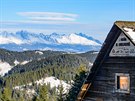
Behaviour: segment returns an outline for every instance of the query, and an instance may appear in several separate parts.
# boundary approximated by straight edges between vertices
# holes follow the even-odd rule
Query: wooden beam
[[[81,88],[81,91],[79,93],[77,97],[77,100],[75,101],[82,101],[89,88],[91,84],[92,83],[86,83],[85,85],[85,82]]]

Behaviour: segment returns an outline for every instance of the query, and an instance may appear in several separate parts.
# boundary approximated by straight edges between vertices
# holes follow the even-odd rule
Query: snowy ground
[[[14,62],[15,66],[21,63],[19,61],[15,60]]]
[[[41,55],[44,53],[42,51],[37,51],[34,53],[39,53],[37,54]]]
[[[24,61],[19,64],[24,65],[30,62],[31,61]]]
[[[50,77],[43,78],[34,82],[38,85],[49,84],[50,84],[51,89],[52,88],[56,87],[56,89],[59,93],[58,88],[58,87],[62,85],[63,87],[63,94],[67,93],[68,91],[71,87],[71,85],[70,85],[64,81],[62,80],[60,80],[52,76]],[[14,87],[14,89],[20,90],[24,90],[24,89],[26,85],[22,85]],[[27,92],[28,93],[30,93],[31,91],[32,94],[36,92],[32,89],[28,89]],[[33,84],[31,83],[27,84],[27,85],[31,86]]]
[[[19,64],[22,65],[24,65],[28,63],[29,62],[31,61],[26,61],[20,62],[16,60],[14,62],[15,66]]]
[[[0,59],[0,75],[3,76],[7,73],[9,73],[7,72],[13,68],[13,66],[12,67],[9,63],[5,62],[2,62]],[[26,61],[20,62],[16,60],[14,62],[15,65],[14,66],[19,65],[17,64],[24,65],[26,64],[31,61]]]
[[[12,66],[8,63],[6,62],[2,62],[0,59],[0,75],[3,76],[4,76],[4,74],[8,72],[10,69],[11,71]]]

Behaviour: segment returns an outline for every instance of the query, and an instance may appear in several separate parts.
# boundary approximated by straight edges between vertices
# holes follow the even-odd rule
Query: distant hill
[[[67,52],[57,51],[50,51],[52,50],[44,51],[37,51],[39,50],[27,51],[19,52],[15,51],[11,51],[4,49],[0,49],[0,60],[4,62],[8,62],[9,64],[13,66],[16,65],[15,62],[15,61],[19,61],[17,62],[21,63],[25,61],[29,61],[36,60],[49,57],[52,56],[56,56],[61,54],[65,54]]]
[[[89,60],[93,61],[93,57],[92,59],[91,56],[93,53],[94,52],[89,53],[87,56],[89,55],[89,59],[88,56],[87,58],[85,53],[81,54],[72,54],[61,52],[57,52],[56,51],[57,55],[48,54],[48,58],[46,55],[46,58],[42,58],[38,59],[38,58],[28,62],[29,63],[23,64],[17,64],[16,66],[12,67],[4,77],[5,79],[5,84],[8,85],[10,84],[8,82],[12,83],[13,86],[17,85],[22,84],[22,85],[30,82],[35,81],[44,77],[49,76],[53,76],[59,79],[61,79],[67,81],[73,80],[75,76],[78,71],[78,69],[80,66],[84,66],[89,70],[91,62]],[[21,52],[15,52],[15,54],[19,53],[22,54]],[[47,55],[48,51],[42,53],[44,53],[46,52]],[[5,52],[11,52],[9,51],[5,50],[7,51]],[[28,51],[31,52],[33,53],[33,51],[32,51]],[[40,53],[40,55],[44,55],[42,54]],[[21,54],[18,59],[20,58]],[[34,51],[34,52],[38,52],[36,51]],[[55,54],[55,52],[52,53]],[[25,57],[26,56],[22,57],[25,58]],[[28,54],[27,52],[24,53],[26,53]],[[16,56],[17,59],[17,55]],[[30,55],[30,52],[29,54]],[[32,56],[31,57],[32,59]],[[34,75],[36,76],[33,76]],[[17,79],[14,79],[15,78]],[[20,80],[22,81],[19,81]]]
[[[0,49],[0,75],[3,75],[9,71],[9,73],[10,75],[16,73],[20,73],[27,72],[33,70],[39,69],[40,68],[57,67],[61,66],[64,67],[77,67],[81,64],[86,64],[88,67],[88,64],[93,62],[97,55],[95,51],[92,51],[84,53],[79,54],[63,52],[61,51],[38,51],[40,50],[29,51],[19,52],[15,51],[11,51],[3,49]],[[3,66],[5,67],[2,67]]]
[[[89,51],[84,53],[78,54],[78,55],[82,57],[84,57],[89,61],[92,63],[94,62],[97,56],[98,52],[99,51]]]
[[[65,68],[63,67],[74,68],[78,67],[82,64],[85,64],[88,68],[89,61],[87,59],[77,55],[73,54],[62,54],[64,55],[52,56],[48,57],[44,59],[38,60],[34,60],[24,65],[18,65],[13,68],[9,71],[9,75],[17,73],[21,73],[20,74],[24,72],[34,71],[40,68],[44,68],[46,69],[53,68],[57,68],[61,67]]]

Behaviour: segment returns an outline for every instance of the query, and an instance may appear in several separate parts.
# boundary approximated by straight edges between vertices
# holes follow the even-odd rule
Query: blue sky
[[[11,32],[13,32],[21,30],[26,30],[30,32],[40,33],[40,32],[48,34],[55,32],[63,34],[63,33],[68,34],[73,33],[77,33],[81,32],[94,37],[95,38],[101,40],[99,41],[103,41],[110,30],[114,22],[117,20],[135,21],[135,0],[0,0],[0,31],[4,31],[5,30]]]

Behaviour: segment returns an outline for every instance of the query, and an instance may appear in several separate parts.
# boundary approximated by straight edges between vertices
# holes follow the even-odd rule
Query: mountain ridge
[[[59,51],[76,52],[84,52],[92,50],[99,50],[101,46],[101,42],[100,41],[82,33],[78,33],[67,34],[69,35],[63,34],[53,33],[49,35],[45,35],[44,33],[32,33],[25,31],[22,30],[15,33],[1,32],[0,35],[0,48],[2,48],[15,51],[33,50],[54,50]]]

